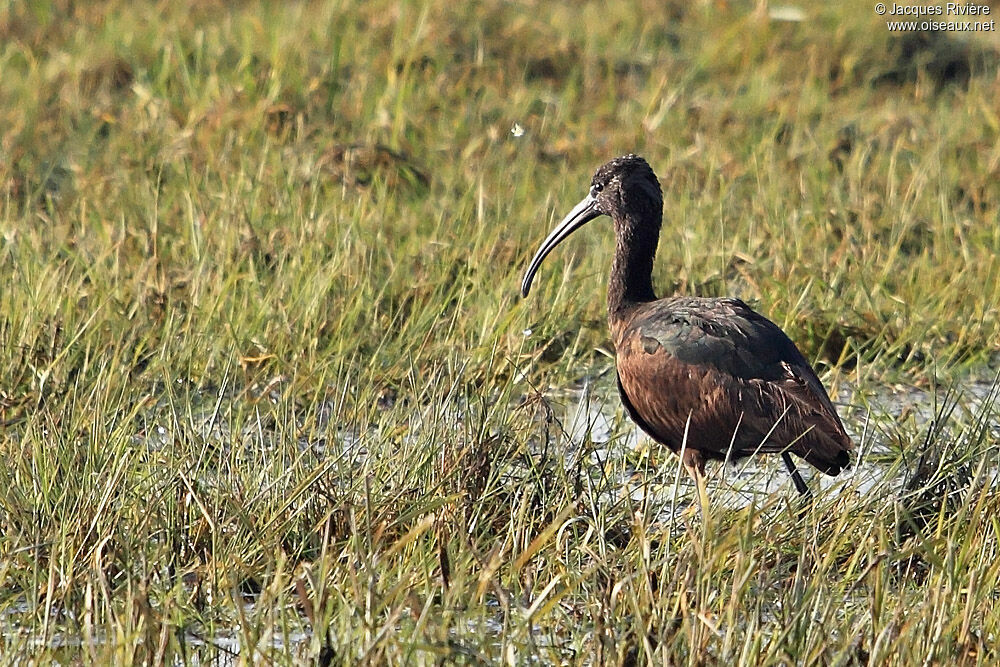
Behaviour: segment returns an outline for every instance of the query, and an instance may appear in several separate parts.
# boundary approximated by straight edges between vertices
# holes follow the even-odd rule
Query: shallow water
[[[695,488],[673,455],[648,438],[624,416],[612,373],[586,378],[570,388],[549,388],[541,397],[552,423],[538,428],[545,433],[545,447],[557,450],[568,470],[582,467],[600,482],[596,491],[601,502],[615,503],[624,498],[648,508],[651,520],[676,526],[676,519],[696,503]],[[899,494],[906,483],[906,469],[892,464],[901,448],[917,447],[935,427],[958,437],[980,422],[994,443],[1000,442],[1000,416],[997,405],[1000,388],[995,381],[973,378],[955,388],[932,389],[902,385],[863,387],[841,383],[834,403],[857,447],[856,464],[836,478],[820,474],[803,463],[798,466],[814,493],[849,493],[863,495],[876,488]],[[795,490],[778,456],[752,458],[735,465],[709,464],[708,491],[713,506],[735,509],[762,502],[780,493],[795,499]],[[377,425],[363,432],[333,423],[334,407],[324,404],[317,410],[314,432],[324,436],[298,439],[299,450],[353,467],[368,457],[367,444],[380,437]],[[23,600],[0,611],[0,639],[35,651],[46,646],[73,656],[84,646],[84,637],[58,632],[42,641],[39,629],[31,624],[36,615]],[[186,661],[191,664],[233,665],[247,658],[239,625],[205,635],[192,629],[185,633]],[[268,450],[280,434],[247,426],[237,434],[216,407],[193,410],[189,423],[206,439],[222,443],[252,441],[259,450]],[[467,418],[463,407],[427,407],[413,412],[404,440],[416,442],[427,428],[437,433],[450,428],[460,438]],[[304,616],[293,631],[262,638],[251,650],[252,660],[265,659],[268,652],[305,656],[312,639]],[[174,441],[174,433],[151,418],[138,426],[134,441],[151,449],[168,448]],[[474,624],[474,632],[500,636],[503,626],[488,615]],[[244,611],[248,618],[256,617],[255,603],[249,602]],[[997,486],[1000,476],[993,470],[987,483]],[[529,448],[542,448],[540,440],[528,444]],[[58,627],[57,612],[53,611],[53,625]],[[97,637],[98,643],[115,640]]]
[[[208,634],[190,627],[184,632],[183,643],[184,657],[176,659],[175,664],[196,665],[210,665],[214,667],[226,667],[245,663],[248,659],[252,663],[267,662],[270,655],[288,655],[305,660],[312,637],[306,618],[301,617],[300,627],[285,634],[272,634],[261,637],[248,656],[244,647],[239,625],[235,624],[231,627]],[[0,645],[23,647],[28,652],[35,652],[46,648],[54,651],[56,661],[75,664],[81,651],[87,649],[88,643],[84,636],[57,631],[46,641],[41,638],[38,628],[21,622],[32,617],[30,606],[22,600],[11,605],[0,613]],[[95,648],[119,641],[119,637],[110,637],[100,632],[96,637],[92,638],[89,645]],[[251,619],[258,611],[256,602],[244,603],[244,614]],[[51,615],[55,625],[60,612],[54,608]]]
[[[853,465],[835,478],[819,473],[800,460],[795,463],[812,490],[824,491],[838,487],[850,487],[853,493],[862,494],[884,485],[898,491],[905,483],[905,476],[886,477],[891,473],[887,461],[893,458],[894,446],[921,443],[930,429],[946,421],[959,430],[979,419],[986,419],[993,440],[1000,440],[1000,417],[997,406],[999,385],[993,380],[973,379],[959,386],[934,390],[912,386],[896,385],[864,389],[842,382],[834,402],[856,447]],[[612,374],[601,377],[587,378],[571,389],[551,391],[547,398],[563,428],[563,442],[569,452],[588,454],[591,464],[619,470],[619,488],[611,495],[628,493],[634,500],[652,501],[666,508],[690,505],[693,500],[694,484],[682,473],[677,459],[661,451],[656,460],[676,472],[669,484],[651,482],[628,462],[638,453],[660,449],[624,416]],[[764,456],[742,460],[735,464],[709,464],[707,472],[709,494],[714,504],[733,509],[745,507],[784,489],[795,493],[779,456]]]

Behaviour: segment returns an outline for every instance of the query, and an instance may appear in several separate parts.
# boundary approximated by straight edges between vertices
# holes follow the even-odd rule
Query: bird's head
[[[614,159],[601,166],[594,175],[588,194],[567,214],[545,239],[534,256],[525,274],[521,288],[522,297],[527,297],[534,276],[543,260],[556,246],[589,221],[602,215],[608,215],[614,220],[617,233],[622,234],[621,225],[639,223],[656,226],[652,230],[654,238],[659,232],[662,208],[662,191],[657,177],[645,159],[632,153]]]

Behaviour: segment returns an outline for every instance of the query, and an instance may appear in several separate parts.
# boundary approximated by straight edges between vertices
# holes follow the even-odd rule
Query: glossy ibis
[[[836,475],[848,465],[852,443],[820,381],[796,346],[779,327],[737,298],[655,297],[651,276],[662,220],[662,193],[657,177],[644,158],[626,154],[598,168],[587,194],[543,241],[524,275],[521,291],[526,298],[534,276],[542,261],[557,245],[590,220],[605,214],[612,219],[617,240],[607,296],[609,326],[616,351],[618,386],[622,402],[633,421],[653,439],[681,455],[682,462],[697,482],[703,505],[705,501],[703,475],[706,460],[731,460],[766,453],[780,453],[800,494],[810,495],[788,452],[792,452],[826,474]]]

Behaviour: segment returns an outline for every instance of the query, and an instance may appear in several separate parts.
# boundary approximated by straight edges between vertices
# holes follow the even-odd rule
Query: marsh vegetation
[[[748,3],[642,1],[635,3],[448,2],[128,3],[6,3],[0,7],[0,541],[0,648],[4,659],[94,663],[564,663],[926,664],[995,662],[1000,641],[997,371],[1000,334],[1000,79],[994,35],[892,35],[867,3],[798,3],[799,13]],[[665,223],[654,276],[659,294],[739,295],[788,331],[830,389],[862,456],[854,472],[825,485],[804,519],[778,463],[741,471],[715,469],[708,485],[716,512],[702,522],[675,458],[636,434],[614,397],[603,291],[614,243],[597,222],[549,259],[528,302],[517,297],[521,271],[537,243],[608,157],[632,151],[646,155],[664,181]]]

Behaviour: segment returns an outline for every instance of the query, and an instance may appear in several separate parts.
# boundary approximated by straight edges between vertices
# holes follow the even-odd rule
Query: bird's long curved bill
[[[574,231],[589,221],[601,215],[596,206],[596,199],[590,193],[574,207],[560,222],[544,240],[531,261],[522,281],[521,291],[522,297],[527,297],[535,274],[545,257],[560,243]]]

